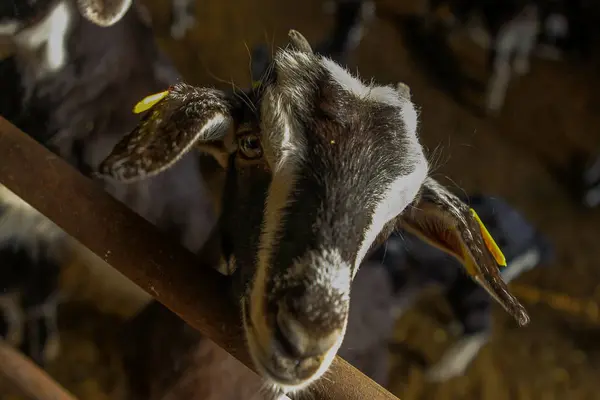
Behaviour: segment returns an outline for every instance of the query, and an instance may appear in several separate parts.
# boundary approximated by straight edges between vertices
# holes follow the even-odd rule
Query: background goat
[[[38,2],[29,12],[0,18],[0,27],[4,32],[12,28],[11,37],[15,44],[15,57],[7,62],[15,62],[20,75],[14,82],[22,87],[13,90],[21,93],[20,109],[16,114],[7,116],[13,123],[63,157],[85,173],[93,171],[118,140],[135,125],[136,117],[131,111],[133,105],[148,93],[173,83],[180,77],[175,69],[157,47],[151,29],[136,6],[128,12],[120,11],[121,19],[110,26],[99,26],[80,17],[72,0],[62,0],[55,2]],[[206,196],[196,157],[190,156],[184,158],[167,174],[137,185],[120,185],[113,182],[105,182],[106,189],[141,215],[164,230],[179,238],[188,249],[195,252],[199,250],[214,222],[209,202],[201,202]],[[86,8],[85,14],[96,15]]]
[[[449,2],[433,0],[429,2],[430,8],[427,13],[433,13],[441,4],[446,4],[450,7],[451,13],[461,23],[466,24],[468,18],[475,13],[481,16],[484,28],[489,35],[490,45],[483,44],[488,48],[488,64],[491,70],[491,76],[488,82],[485,104],[486,110],[490,113],[498,113],[503,105],[511,74],[524,75],[529,71],[530,55],[534,49],[540,26],[539,6],[533,1],[523,0],[482,2],[468,0],[448,1]]]
[[[530,70],[530,58],[535,54],[552,59],[561,58],[563,53],[577,54],[585,57],[589,53],[591,32],[585,17],[586,6],[583,1],[521,0],[502,1],[442,0],[428,0],[428,9],[426,13],[426,20],[431,21],[435,12],[442,6],[448,6],[449,16],[445,18],[446,26],[452,29],[457,27],[470,25],[469,33],[473,40],[486,49],[489,67],[491,72],[486,95],[486,109],[491,113],[498,113],[503,105],[508,85],[512,75],[524,75]],[[473,21],[480,18],[479,27]]]
[[[129,11],[129,1],[116,2],[59,0],[34,2],[16,2],[8,8],[0,7],[0,30],[14,45],[14,56],[1,61],[3,72],[0,113],[36,139],[89,175],[122,135],[134,127],[137,119],[131,112],[133,105],[148,93],[175,82],[179,77],[174,68],[159,50],[142,9],[137,5]],[[204,188],[197,158],[189,154],[168,174],[137,185],[122,185],[111,182],[105,183],[107,190],[147,219],[181,240],[188,249],[195,252],[201,248],[214,222],[213,210]],[[35,299],[26,291],[39,280],[45,280],[47,291],[56,292],[56,262],[25,253],[32,250],[31,241],[51,253],[67,251],[54,233],[45,236],[38,233],[35,228],[42,216],[14,196],[6,205],[5,215],[10,216],[17,212],[23,222],[30,213],[30,220],[20,228],[8,223],[3,226],[4,263],[19,263],[37,271],[20,276],[19,281],[6,277],[12,291],[18,291],[39,306],[45,305],[46,299]],[[151,299],[148,295],[77,243],[70,241],[69,250],[77,249],[79,262],[88,269],[87,274],[94,278],[108,278],[112,286],[111,294],[121,298],[130,291],[137,305]],[[92,285],[85,285],[90,293],[98,294],[98,289],[106,289],[100,281],[94,280]],[[15,331],[18,325],[13,321],[6,330]],[[81,17],[77,8],[94,23]],[[41,338],[38,347],[44,347],[45,340]]]
[[[388,86],[367,85],[331,60],[313,53],[307,41],[298,32],[290,31],[291,48],[278,50],[261,83],[244,96],[179,83],[158,98],[136,129],[126,136],[100,166],[100,173],[121,182],[138,182],[166,171],[194,147],[215,157],[226,177],[221,198],[219,229],[222,257],[246,289],[241,296],[243,322],[250,353],[259,372],[286,392],[304,389],[327,371],[343,340],[347,322],[351,282],[368,251],[386,239],[396,226],[402,225],[459,258],[469,272],[522,324],[529,322],[525,310],[509,292],[499,275],[495,250],[486,246],[481,226],[468,206],[428,176],[428,166],[417,136],[417,114],[406,85]]]
[[[541,56],[556,59],[561,57],[564,51],[575,51],[581,54],[587,54],[589,47],[589,31],[584,15],[584,7],[580,1],[566,2],[513,0],[507,1],[437,0],[425,0],[424,22],[430,29],[440,27],[435,16],[444,5],[448,11],[442,21],[445,29],[454,30],[459,27],[470,27],[469,32],[472,39],[486,49],[489,67],[491,75],[488,82],[485,107],[488,112],[494,114],[499,112],[503,105],[511,75],[525,75],[529,70],[530,59],[534,51]],[[329,39],[316,50],[328,54],[337,61],[343,61],[350,51],[358,45],[364,26],[369,20],[364,15],[373,15],[374,6],[372,2],[359,0],[341,0],[332,2],[335,18],[335,25]],[[480,24],[475,23],[478,17]]]

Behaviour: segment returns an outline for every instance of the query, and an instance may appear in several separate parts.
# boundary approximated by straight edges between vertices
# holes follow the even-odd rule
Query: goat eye
[[[258,136],[250,134],[243,137],[239,140],[239,147],[240,153],[243,157],[251,160],[260,158],[262,155],[262,148]]]

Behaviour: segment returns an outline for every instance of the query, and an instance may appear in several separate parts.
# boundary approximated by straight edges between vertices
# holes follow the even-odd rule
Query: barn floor
[[[600,300],[600,269],[595,265],[600,256],[597,236],[600,223],[600,211],[586,211],[579,209],[554,173],[557,167],[566,166],[570,156],[576,151],[600,148],[600,138],[592,127],[599,125],[600,116],[593,104],[598,104],[599,83],[596,66],[534,60],[530,75],[517,80],[511,85],[504,110],[498,118],[482,118],[472,109],[460,104],[430,76],[436,70],[424,61],[430,56],[424,50],[416,54],[413,41],[418,38],[399,15],[412,11],[404,1],[402,8],[388,0],[378,2],[380,17],[369,29],[352,63],[364,77],[374,77],[381,82],[403,81],[411,86],[414,101],[421,107],[421,136],[435,166],[435,176],[447,185],[469,192],[481,192],[502,196],[517,207],[553,240],[558,249],[558,263],[547,268],[527,273],[518,282],[580,298]],[[423,379],[423,366],[436,359],[453,340],[444,328],[448,320],[447,306],[433,293],[399,321],[396,334],[397,344],[390,346],[395,358],[390,390],[403,400],[428,399],[534,400],[598,398],[600,367],[600,326],[591,321],[554,310],[547,305],[525,303],[533,320],[528,327],[518,329],[502,309],[495,309],[496,324],[492,343],[483,350],[464,376],[442,384],[428,384]],[[168,37],[168,1],[148,0],[161,44],[174,59],[189,83],[225,86],[216,79],[249,85],[249,58],[247,48],[268,40],[281,45],[289,28],[297,29],[313,42],[323,37],[329,26],[329,18],[321,12],[321,1],[284,2],[273,0],[239,0],[232,2],[198,2],[198,25],[184,40],[176,42]],[[69,307],[62,316],[64,354],[49,368],[53,375],[79,398],[93,400],[126,398],[118,356],[113,351],[119,327],[118,318],[97,315],[82,307]],[[460,54],[461,68],[483,82],[484,52],[467,42],[456,40],[456,54]],[[455,75],[441,82],[450,89],[460,80]],[[474,87],[465,96],[469,102],[480,100]],[[439,73],[452,73],[452,62],[436,63],[446,68]]]

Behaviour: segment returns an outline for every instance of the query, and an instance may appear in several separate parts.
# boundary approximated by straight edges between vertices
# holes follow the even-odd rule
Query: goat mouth
[[[249,352],[255,366],[261,375],[285,393],[288,393],[304,389],[320,376],[319,372],[320,368],[316,369],[315,372],[306,378],[301,378],[286,376],[275,368],[278,359],[282,359],[286,360],[287,358],[278,354],[275,350],[271,352],[264,349],[256,338],[256,332],[250,316],[250,305],[248,299],[244,298],[242,302],[242,310],[243,322],[246,334]]]

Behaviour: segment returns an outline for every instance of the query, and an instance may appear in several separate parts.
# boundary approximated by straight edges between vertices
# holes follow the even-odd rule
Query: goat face
[[[290,35],[292,46],[278,51],[261,84],[244,97],[235,98],[217,90],[178,84],[153,100],[150,109],[136,129],[122,140],[100,167],[100,173],[121,181],[130,182],[154,175],[173,165],[183,154],[194,146],[216,158],[226,174],[221,199],[220,231],[224,255],[228,262],[251,277],[241,301],[244,324],[250,352],[258,370],[275,384],[287,391],[302,389],[322,375],[330,365],[344,337],[349,307],[350,284],[361,262],[370,249],[387,237],[397,224],[404,224],[463,261],[469,271],[523,321],[527,318],[521,306],[507,291],[498,273],[496,262],[485,244],[481,228],[467,206],[426,175],[429,170],[416,134],[417,117],[407,86],[394,87],[366,85],[329,59],[313,54],[305,40],[294,30]]]

